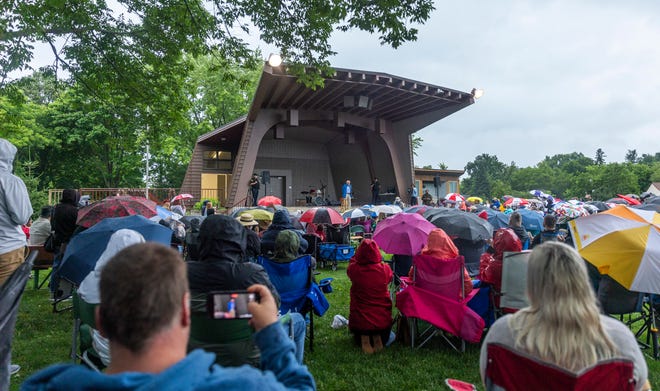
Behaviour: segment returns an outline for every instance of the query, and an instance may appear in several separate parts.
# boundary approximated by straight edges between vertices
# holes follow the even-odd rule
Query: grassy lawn
[[[332,306],[322,318],[315,318],[315,330],[314,353],[306,352],[305,361],[316,380],[319,390],[392,390],[399,389],[422,390],[435,390],[444,388],[443,382],[445,378],[457,378],[474,383],[482,390],[478,371],[479,346],[469,344],[464,354],[457,353],[438,341],[433,341],[421,349],[413,350],[397,342],[382,353],[369,356],[362,354],[361,350],[352,343],[352,339],[347,329],[335,330],[330,327],[334,314],[340,314],[348,318],[350,284],[345,272],[347,263],[340,263],[338,270],[323,269],[317,280],[327,277],[333,277],[333,292],[327,295]],[[68,361],[71,343],[72,317],[71,311],[56,314],[52,313],[47,289],[33,291],[30,280],[23,297],[13,343],[13,362],[22,365],[22,370],[12,378],[11,390],[17,390],[21,382],[32,373],[54,363]],[[649,376],[652,386],[660,385],[660,362],[648,358]]]

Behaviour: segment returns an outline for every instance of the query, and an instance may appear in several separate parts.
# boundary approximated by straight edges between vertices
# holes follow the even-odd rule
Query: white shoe
[[[13,375],[19,372],[21,368],[20,365],[14,364],[10,364],[10,375]]]

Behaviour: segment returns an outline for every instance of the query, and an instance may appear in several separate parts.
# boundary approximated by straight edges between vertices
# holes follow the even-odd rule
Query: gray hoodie
[[[27,245],[26,237],[21,228],[21,225],[26,224],[33,212],[28,193],[24,182],[19,178],[12,174],[13,168],[13,161],[17,152],[17,148],[11,143],[5,139],[0,138],[0,254],[4,254]]]

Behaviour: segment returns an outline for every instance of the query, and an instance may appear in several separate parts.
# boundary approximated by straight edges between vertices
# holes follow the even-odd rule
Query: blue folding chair
[[[316,309],[312,300],[319,295],[320,289],[313,282],[312,278],[311,255],[304,255],[288,263],[277,263],[263,256],[259,256],[258,263],[262,265],[268,274],[271,281],[279,293],[281,301],[280,308],[280,314],[285,314],[288,312],[298,312],[304,316],[309,315],[309,329],[310,351],[313,351],[313,339],[314,335],[313,322],[313,316]]]

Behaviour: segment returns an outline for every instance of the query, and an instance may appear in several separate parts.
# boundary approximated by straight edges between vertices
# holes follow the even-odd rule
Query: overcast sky
[[[638,155],[660,153],[660,1],[560,0],[466,0],[462,1],[436,1],[436,10],[426,25],[419,28],[418,40],[396,50],[380,46],[377,37],[362,33],[334,34],[333,47],[339,54],[332,59],[333,66],[383,72],[468,92],[474,87],[483,88],[486,94],[474,104],[418,132],[425,142],[415,161],[416,165],[446,163],[450,169],[462,169],[479,154],[488,153],[508,164],[513,161],[519,166],[533,166],[550,155],[577,152],[593,158],[597,149],[602,148],[608,162],[623,161],[627,150],[636,148]]]
[[[532,166],[550,155],[577,152],[593,158],[598,147],[604,150],[607,162],[623,161],[627,150],[635,149],[639,155],[660,153],[660,22],[660,1],[654,0],[474,0],[450,1],[436,0],[436,10],[425,26],[419,26],[418,40],[396,50],[380,45],[376,36],[360,32],[336,33],[331,40],[337,54],[331,61],[335,67],[382,72],[468,92],[474,87],[485,89],[485,95],[474,104],[418,132],[425,141],[414,162],[419,166],[446,163],[450,169],[463,169],[467,163],[482,153],[494,154],[504,163],[514,162],[521,167]],[[260,44],[264,56],[275,50]],[[36,66],[53,62],[49,55],[47,61],[35,62]]]

